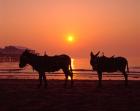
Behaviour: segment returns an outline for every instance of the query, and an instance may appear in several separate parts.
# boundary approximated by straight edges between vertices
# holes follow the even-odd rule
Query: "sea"
[[[19,63],[17,62],[0,62],[0,79],[38,79],[38,72],[34,71],[30,65],[27,65],[27,66],[23,68],[19,68]],[[93,71],[91,67],[89,62],[90,60],[86,58],[81,58],[83,59],[72,59],[72,66],[74,75],[74,79],[77,80],[98,80],[97,72]],[[140,80],[140,59],[131,59],[131,61],[129,63],[129,68],[128,79],[131,80]],[[116,73],[103,73],[103,80],[124,80],[124,76],[119,72],[114,72]],[[47,71],[46,74],[47,79],[54,80],[61,80],[65,79],[64,74],[62,71],[61,69],[60,71],[48,73]]]

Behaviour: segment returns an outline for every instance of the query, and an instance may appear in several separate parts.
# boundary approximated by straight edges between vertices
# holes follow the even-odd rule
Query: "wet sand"
[[[104,80],[103,82],[103,86],[102,88],[98,88],[96,87],[97,83],[97,81],[93,80],[76,80],[73,88],[70,88],[70,85],[66,88],[63,87],[64,81],[62,80],[49,80],[48,83],[48,88],[46,89],[42,87],[38,89],[37,87],[38,81],[36,80],[23,80],[5,79],[1,79],[0,82],[0,111],[53,111],[140,111],[140,81],[129,81],[129,86],[127,87],[124,86],[124,81],[122,80]]]

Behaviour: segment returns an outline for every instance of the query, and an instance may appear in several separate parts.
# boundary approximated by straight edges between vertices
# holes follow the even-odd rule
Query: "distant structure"
[[[13,46],[5,46],[4,48],[0,48],[0,62],[18,62],[19,60],[20,56],[26,48],[19,47]]]

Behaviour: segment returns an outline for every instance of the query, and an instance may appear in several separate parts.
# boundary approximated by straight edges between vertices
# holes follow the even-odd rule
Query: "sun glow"
[[[74,37],[71,35],[70,34],[67,38],[67,41],[71,43],[72,42],[74,42]]]

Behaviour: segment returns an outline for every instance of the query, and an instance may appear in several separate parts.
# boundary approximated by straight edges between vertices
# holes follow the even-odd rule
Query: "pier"
[[[0,56],[0,62],[18,62],[20,57],[18,56]]]

